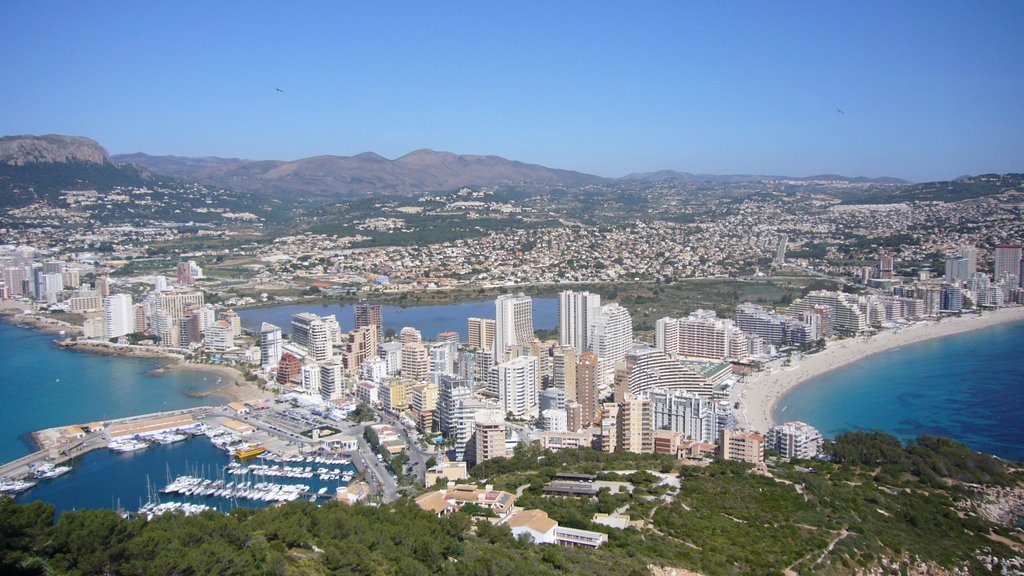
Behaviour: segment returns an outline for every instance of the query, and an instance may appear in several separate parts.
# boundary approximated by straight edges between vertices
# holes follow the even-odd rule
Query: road
[[[86,437],[83,441],[67,450],[61,452],[61,456],[55,460],[50,459],[50,450],[38,451],[8,463],[0,466],[0,477],[23,477],[29,474],[30,468],[45,462],[60,463],[95,449],[105,447],[107,442],[103,434],[95,433]]]
[[[368,482],[381,496],[384,502],[394,501],[398,496],[398,485],[384,464],[376,458],[376,454],[364,439],[364,431],[367,424],[351,425],[349,423],[328,421],[322,418],[314,418],[320,425],[339,427],[344,433],[353,435],[357,440],[358,450],[350,456],[358,471],[364,472]],[[255,413],[243,418],[248,423],[278,438],[283,438],[295,443],[316,446],[320,443],[285,429],[277,424],[262,421],[259,413]],[[214,413],[220,416],[236,418],[229,410],[218,410]]]
[[[427,460],[435,457],[435,453],[428,451],[422,449],[416,439],[415,432],[411,433],[400,420],[392,415],[382,413],[381,415],[384,421],[392,426],[401,437],[408,447],[407,451],[409,466],[412,466],[412,474],[416,479],[419,484],[423,484],[425,478],[426,464]]]
[[[381,495],[384,503],[394,501],[398,496],[398,488],[397,483],[385,466],[377,459],[376,454],[365,440],[364,435],[366,424],[362,424],[358,428],[357,438],[358,452],[352,456],[355,463],[358,457],[361,461],[356,466],[362,468],[367,472],[367,479]]]

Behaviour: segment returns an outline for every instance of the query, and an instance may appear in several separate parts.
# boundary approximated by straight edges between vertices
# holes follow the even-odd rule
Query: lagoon
[[[494,300],[438,305],[405,307],[382,305],[383,330],[393,329],[396,334],[406,325],[419,329],[425,340],[434,340],[439,333],[446,331],[458,332],[463,343],[467,338],[467,319],[471,317],[495,318]],[[350,304],[291,304],[285,305],[237,310],[244,328],[258,332],[262,322],[268,322],[280,327],[285,334],[290,333],[290,321],[292,315],[303,312],[310,312],[321,316],[334,314],[345,332],[354,328],[354,306]],[[558,298],[533,298],[534,329],[552,329],[558,326]]]

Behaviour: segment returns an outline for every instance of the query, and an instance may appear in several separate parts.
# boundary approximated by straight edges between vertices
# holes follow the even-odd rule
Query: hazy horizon
[[[6,88],[0,95],[0,132],[7,134],[66,134],[92,137],[113,153],[289,160],[324,154],[348,156],[370,150],[391,159],[421,148],[486,155],[609,177],[667,169],[706,174],[889,176],[914,181],[946,180],[967,174],[1024,171],[1024,116],[1017,96],[1024,91],[1024,4],[948,2],[836,5],[809,2],[780,5],[529,3],[510,6],[466,3],[369,5],[252,3],[243,7],[189,2],[172,5],[102,6],[65,1],[0,6]]]

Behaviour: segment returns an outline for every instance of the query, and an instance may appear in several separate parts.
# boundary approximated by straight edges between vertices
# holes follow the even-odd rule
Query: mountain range
[[[828,174],[798,178],[781,176],[697,174],[672,170],[632,174],[616,179],[525,163],[491,155],[459,154],[422,149],[391,160],[370,151],[351,156],[317,156],[291,161],[206,157],[156,156],[143,153],[111,155],[98,143],[88,138],[58,135],[40,136],[8,136],[0,139],[0,183],[11,189],[41,173],[40,167],[50,165],[49,172],[59,172],[68,178],[50,179],[53,186],[68,186],[64,182],[79,169],[84,173],[102,172],[106,181],[117,181],[118,169],[127,175],[125,183],[160,175],[234,191],[301,203],[324,204],[351,197],[385,194],[415,194],[454,190],[463,186],[540,188],[596,186],[636,183],[648,184],[666,181],[729,184],[768,180],[825,181],[885,185],[874,194],[887,195],[886,188],[903,186],[910,183],[894,178],[848,177]],[[88,179],[71,179],[75,185],[86,185]]]
[[[371,152],[350,156],[318,156],[292,161],[257,161],[212,157],[195,158],[171,156],[153,156],[141,153],[113,156],[113,162],[140,166],[154,172],[193,180],[209,185],[255,193],[276,193],[333,197],[388,193],[407,194],[452,190],[460,187],[521,186],[532,187],[606,185],[621,181],[634,181],[648,183],[670,180],[689,182],[735,183],[768,180],[822,180],[882,184],[908,184],[902,180],[891,178],[868,179],[829,175],[795,178],[780,176],[694,174],[672,170],[632,174],[616,179],[515,161],[496,156],[469,155],[421,149],[392,160]]]
[[[380,194],[409,194],[453,190],[463,186],[478,187],[503,186],[575,186],[605,183],[604,178],[572,171],[555,169],[505,159],[497,156],[465,155],[421,149],[392,160],[371,152],[350,156],[318,156],[291,161],[254,161],[220,158],[187,158],[171,156],[152,156],[140,153],[114,156],[113,161],[120,164],[134,164],[155,172],[196,181],[204,184],[246,192],[328,200],[343,197]]]

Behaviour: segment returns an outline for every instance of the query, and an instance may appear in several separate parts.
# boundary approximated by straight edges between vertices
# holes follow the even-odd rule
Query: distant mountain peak
[[[629,174],[619,179],[647,182],[658,182],[671,180],[694,182],[734,183],[773,180],[811,181],[832,181],[858,183],[893,184],[909,184],[910,182],[896,178],[886,177],[873,178],[863,177],[849,177],[836,174],[825,174],[803,177],[797,177],[773,175],[731,174],[697,174],[673,170],[660,170],[660,171]]]
[[[205,184],[238,191],[266,194],[284,193],[295,199],[299,198],[313,202],[335,202],[343,197],[372,194],[413,194],[454,190],[464,186],[539,185],[567,186],[596,184],[608,181],[597,176],[515,161],[492,155],[488,156],[461,154],[424,148],[410,152],[392,161],[372,151],[350,156],[319,156],[290,161],[229,161],[217,158],[200,159],[136,154],[113,157],[116,162],[127,162],[143,166],[155,173],[184,178]]]
[[[381,161],[391,161],[380,154],[371,151],[367,151],[353,156],[350,158],[357,159],[363,159]]]
[[[95,141],[86,137],[59,135],[51,135],[42,136],[22,135],[0,137],[0,164],[19,166],[34,164],[61,163],[111,164],[111,159],[106,149]]]

